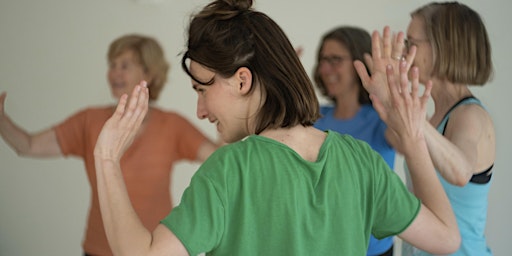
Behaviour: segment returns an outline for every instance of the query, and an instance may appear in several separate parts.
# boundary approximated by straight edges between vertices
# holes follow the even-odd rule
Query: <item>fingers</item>
[[[406,61],[402,60],[399,65],[399,75],[397,76],[394,72],[392,65],[388,65],[386,69],[387,75],[388,84],[392,100],[394,106],[397,107],[403,103],[410,104],[412,99],[415,97],[415,94],[410,92],[409,87],[409,83],[407,65]],[[418,88],[415,88],[417,94]]]
[[[366,87],[369,83],[370,79],[371,79],[366,68],[365,64],[359,60],[355,60],[353,64],[355,69],[361,80],[364,87],[366,88]],[[370,59],[372,58],[370,57],[369,57]],[[366,59],[366,56],[365,57]]]
[[[409,84],[408,71],[407,67],[407,63],[405,60],[401,60],[399,64],[399,68],[400,74],[399,72],[400,78],[400,91],[404,93],[405,94],[409,94],[409,87],[408,89]]]
[[[392,52],[393,48],[391,31],[389,27],[390,26],[385,26],[383,30],[383,43],[382,41],[383,47],[383,57],[387,58],[390,57],[392,58]]]
[[[392,47],[392,52],[391,56],[393,59],[397,59],[401,60],[404,55],[404,51],[405,45],[404,40],[405,36],[403,32],[400,31],[394,38],[394,39]]]
[[[407,63],[407,69],[410,69],[413,63],[415,56],[417,48],[416,46],[411,46],[408,50],[405,56],[404,56]]]
[[[366,65],[371,75],[373,72],[373,61],[372,56],[368,53],[364,53],[363,56],[364,62]]]
[[[142,121],[147,111],[148,105],[148,95],[147,82],[143,81],[134,88],[128,104],[129,104],[127,110],[125,114],[126,118],[125,119],[128,126],[138,126]]]
[[[115,112],[113,116],[114,118],[119,119],[123,116],[127,102],[128,96],[127,94],[123,94],[120,98],[120,99],[116,108]]]
[[[372,34],[372,54],[373,58],[378,59],[382,58],[381,47],[381,43],[380,36],[378,31],[374,31]]]
[[[140,85],[135,86],[129,98],[126,94],[122,95],[117,106],[114,116],[115,118],[125,125],[129,126],[136,125],[143,120],[148,108],[148,101],[149,97],[148,93],[147,84],[144,80]]]
[[[413,98],[417,97],[419,92],[419,72],[418,67],[413,67],[411,71],[411,94]]]

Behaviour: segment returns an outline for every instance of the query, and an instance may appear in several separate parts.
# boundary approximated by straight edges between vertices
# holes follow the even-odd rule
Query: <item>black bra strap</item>
[[[463,98],[456,103],[447,111],[442,120],[446,119],[447,117],[451,112],[454,109],[462,103],[468,99],[477,99],[473,96],[468,96]],[[444,127],[443,130],[442,134],[444,135],[449,119],[447,119]]]
[[[485,184],[489,182],[491,180],[492,174],[491,169],[492,171],[493,165],[491,165],[488,169],[480,173],[476,174],[474,174],[470,180],[471,183],[481,184]]]

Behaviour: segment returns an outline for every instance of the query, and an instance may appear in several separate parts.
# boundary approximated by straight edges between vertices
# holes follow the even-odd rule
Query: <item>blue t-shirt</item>
[[[394,169],[395,151],[388,143],[385,138],[385,132],[387,128],[386,124],[381,120],[371,104],[367,104],[361,106],[361,107],[357,114],[352,119],[339,119],[334,117],[334,106],[322,106],[320,110],[322,117],[315,123],[315,127],[322,130],[332,130],[344,134],[348,134],[355,138],[366,142],[376,151],[382,156],[391,169]],[[387,251],[393,244],[393,237],[389,237],[379,240],[371,236],[367,255],[379,255]]]

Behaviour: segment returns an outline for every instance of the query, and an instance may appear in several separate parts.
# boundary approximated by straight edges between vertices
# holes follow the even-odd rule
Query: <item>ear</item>
[[[252,73],[250,69],[246,67],[241,67],[236,71],[235,75],[238,85],[238,90],[240,94],[244,95],[248,94],[251,90],[252,86]]]

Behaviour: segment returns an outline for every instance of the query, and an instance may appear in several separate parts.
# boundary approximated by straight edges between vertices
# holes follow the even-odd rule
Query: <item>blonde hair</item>
[[[122,36],[114,40],[110,45],[107,56],[109,62],[113,61],[118,56],[127,51],[133,51],[136,59],[143,67],[144,69],[152,79],[150,84],[148,84],[150,100],[156,100],[167,80],[167,76],[170,65],[166,60],[162,48],[156,40],[150,37],[134,34]]]
[[[418,17],[424,20],[425,29],[428,39],[432,46],[434,63],[432,75],[437,77],[446,79],[451,82],[472,85],[483,85],[491,79],[493,72],[493,66],[491,56],[491,47],[485,26],[478,13],[465,5],[455,2],[448,2],[444,3],[431,3],[423,6],[411,13],[411,17]]]

